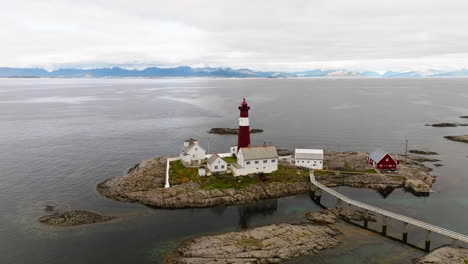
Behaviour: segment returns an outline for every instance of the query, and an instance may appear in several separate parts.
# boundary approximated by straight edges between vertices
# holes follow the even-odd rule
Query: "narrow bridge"
[[[349,205],[352,205],[364,209],[365,220],[364,221],[364,227],[367,228],[367,220],[368,212],[372,212],[381,216],[382,224],[382,234],[386,236],[387,228],[387,218],[394,219],[403,222],[404,226],[402,238],[402,242],[407,243],[408,231],[408,225],[410,224],[420,228],[426,230],[425,245],[425,250],[430,251],[430,238],[431,232],[440,234],[447,237],[452,238],[452,246],[458,241],[468,243],[468,236],[437,226],[418,220],[386,210],[377,207],[353,200],[331,189],[316,181],[313,170],[310,173],[310,181],[313,186],[315,200],[320,203],[321,192],[322,190],[336,197],[337,201],[337,207],[341,207],[343,202]]]

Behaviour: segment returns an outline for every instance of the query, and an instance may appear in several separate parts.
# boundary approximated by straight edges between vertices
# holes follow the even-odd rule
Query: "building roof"
[[[217,159],[221,157],[216,153],[215,153],[213,154],[208,158],[207,163],[211,165],[211,164],[217,160]]]
[[[242,148],[238,151],[242,151],[243,156],[245,161],[246,160],[254,160],[261,159],[274,158],[278,158],[278,156],[277,151],[275,146],[260,146],[256,147],[252,147]]]
[[[295,149],[295,158],[298,159],[321,160],[325,159],[324,158],[323,149]]]
[[[388,152],[387,152],[380,148],[377,148],[377,149],[370,153],[369,156],[370,159],[378,163]]]
[[[182,147],[182,152],[187,152],[193,147],[196,145],[202,149],[204,148],[201,148],[197,143],[199,142],[195,139],[191,138],[184,141],[189,143],[190,144],[186,147]]]

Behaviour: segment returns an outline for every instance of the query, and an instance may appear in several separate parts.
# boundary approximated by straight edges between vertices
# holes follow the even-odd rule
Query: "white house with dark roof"
[[[232,164],[232,169],[234,176],[238,176],[250,174],[255,173],[269,173],[278,170],[278,156],[277,151],[275,146],[259,146],[257,147],[248,147],[240,148],[237,154],[237,162]]]
[[[182,148],[182,151],[179,156],[182,161],[185,165],[198,165],[202,163],[205,159],[206,151],[199,145],[197,140],[191,138],[189,139],[184,141],[184,144]]]
[[[227,170],[227,162],[222,159],[218,154],[214,153],[208,158],[207,162],[207,166],[209,170],[213,173],[217,173],[226,172]]]
[[[294,160],[296,166],[304,167],[313,169],[317,169],[319,170],[323,169],[323,162],[324,158],[323,149],[295,149]]]

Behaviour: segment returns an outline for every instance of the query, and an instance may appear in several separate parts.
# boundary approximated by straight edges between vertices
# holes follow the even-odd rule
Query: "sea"
[[[429,164],[437,178],[430,196],[423,197],[398,189],[383,194],[374,190],[339,187],[334,189],[352,198],[468,235],[468,144],[446,140],[443,136],[468,134],[468,127],[434,128],[425,124],[445,122],[468,123],[458,116],[468,115],[468,78],[331,78],[243,79],[229,78],[111,79],[0,79],[0,264],[161,263],[181,242],[195,237],[241,230],[273,223],[306,221],[303,214],[322,209],[306,194],[256,202],[250,205],[178,210],[155,209],[137,204],[113,201],[96,193],[96,184],[112,177],[120,176],[140,161],[156,156],[177,154],[185,138],[196,138],[208,152],[228,152],[228,147],[236,143],[236,136],[207,134],[212,127],[238,127],[238,107],[244,97],[250,106],[250,125],[265,132],[252,135],[252,145],[274,144],[279,148],[319,148],[338,151],[371,151],[378,147],[392,153],[404,153],[406,140],[409,148],[437,151],[440,167]],[[286,263],[410,263],[412,258],[425,254],[421,250],[358,228],[352,228],[343,235],[344,244],[315,256],[306,256],[291,260]],[[118,220],[104,223],[66,228],[50,227],[37,222],[52,207],[56,210],[86,210],[102,214],[119,216]],[[422,247],[424,234],[410,227],[409,242]],[[401,237],[401,223],[391,223],[388,234]],[[433,248],[451,242],[445,238],[433,234]],[[322,201],[325,206],[333,206],[335,200],[325,194]]]

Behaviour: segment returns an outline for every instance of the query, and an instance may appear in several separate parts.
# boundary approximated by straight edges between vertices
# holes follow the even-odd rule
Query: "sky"
[[[468,67],[468,0],[342,0],[264,0],[163,0],[41,0],[3,0],[0,5],[0,67],[38,67],[53,69],[69,67],[86,68],[118,66],[131,69],[139,69],[151,66],[170,67],[174,66],[251,68],[257,70],[295,71],[317,69],[335,69],[387,71],[427,70],[431,69],[452,70]]]

